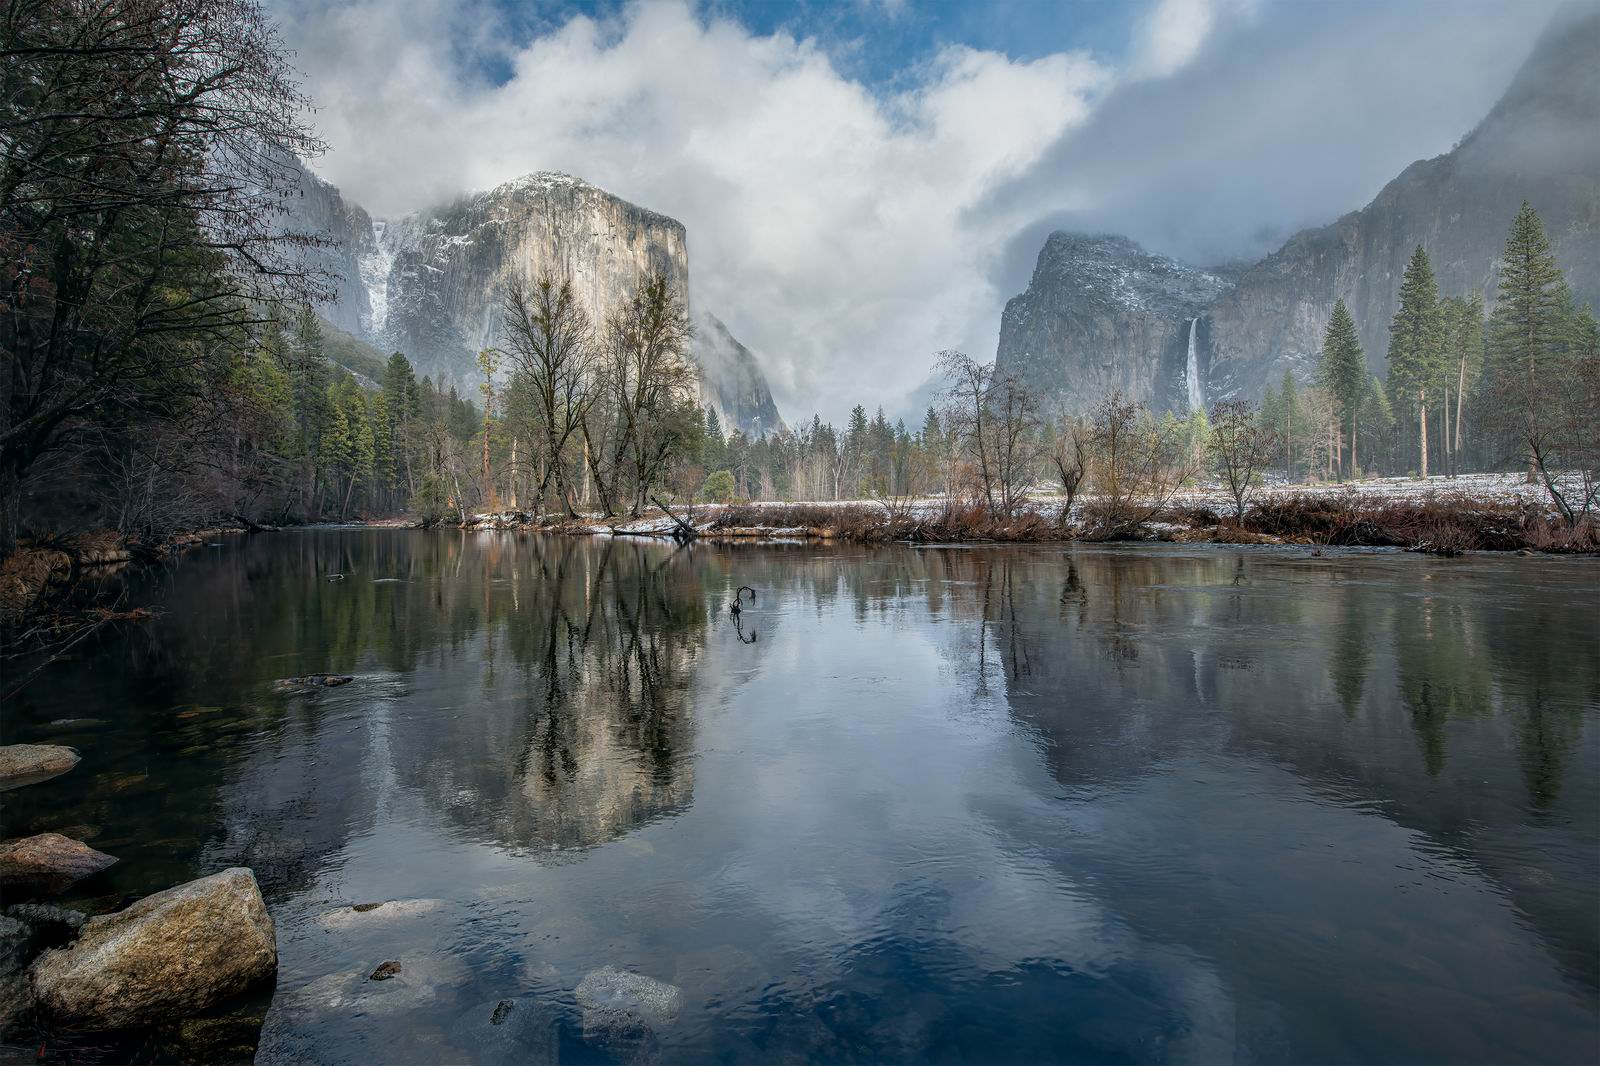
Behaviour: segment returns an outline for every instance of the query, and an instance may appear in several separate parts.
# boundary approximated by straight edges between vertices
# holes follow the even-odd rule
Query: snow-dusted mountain
[[[477,380],[476,352],[503,342],[502,300],[510,281],[518,275],[530,279],[548,270],[572,279],[581,302],[596,324],[631,294],[646,272],[661,270],[686,292],[690,291],[686,231],[678,221],[635,205],[570,175],[543,171],[398,219],[376,219],[302,166],[299,195],[289,202],[289,226],[327,239],[316,263],[331,276],[337,299],[319,310],[340,328],[386,351],[403,351],[421,373],[467,385]],[[702,374],[702,402],[716,408],[726,427],[772,430],[781,423],[758,362],[713,316],[697,314],[715,325],[693,351]]]
[[[1230,285],[1223,277],[1147,251],[1126,237],[1055,232],[1045,242],[1027,291],[1009,300],[1003,313],[997,359],[998,369],[1022,379],[1050,409],[1083,411],[1114,391],[1145,401],[1153,408],[1185,411],[1190,405],[1206,403],[1193,354],[1201,350],[1201,313]]]
[[[1323,227],[1301,231],[1262,261],[1223,276],[1145,252],[1125,238],[1054,234],[1046,242],[1028,290],[1006,305],[997,353],[998,365],[1021,376],[1057,409],[1083,410],[1114,389],[1157,410],[1185,411],[1195,404],[1238,396],[1256,398],[1288,370],[1309,380],[1333,304],[1342,297],[1357,320],[1370,370],[1384,374],[1387,336],[1405,263],[1418,244],[1427,249],[1444,294],[1481,293],[1492,306],[1497,263],[1513,218],[1525,199],[1540,213],[1578,303],[1600,304],[1600,63],[1600,12],[1561,17],[1538,45],[1489,115],[1450,153],[1411,164],[1367,205]]]

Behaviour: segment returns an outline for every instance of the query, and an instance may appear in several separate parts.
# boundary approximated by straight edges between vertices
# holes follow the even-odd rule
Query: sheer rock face
[[[1122,236],[1055,233],[1046,240],[1027,291],[1009,301],[1003,314],[996,369],[1017,376],[1049,409],[1082,412],[1115,391],[1157,410],[1187,410],[1187,351],[1191,323],[1229,285],[1222,277],[1150,252]],[[1202,322],[1197,333],[1197,355],[1204,351],[1205,326]]]
[[[1324,227],[1299,232],[1276,252],[1226,279],[1139,251],[1130,241],[1053,234],[1046,244],[1028,291],[1006,306],[998,355],[1001,367],[1015,370],[1058,406],[1081,410],[1115,387],[1157,410],[1187,408],[1173,382],[1182,381],[1189,319],[1198,314],[1197,356],[1206,404],[1238,396],[1256,399],[1288,369],[1303,381],[1310,379],[1334,302],[1342,297],[1356,319],[1369,367],[1380,376],[1386,372],[1387,335],[1406,261],[1419,243],[1427,250],[1444,295],[1480,292],[1492,307],[1496,265],[1512,220],[1525,199],[1540,213],[1578,304],[1600,302],[1600,63],[1600,14],[1559,18],[1485,120],[1448,154],[1411,164],[1366,206]],[[1181,299],[1163,299],[1171,281],[1187,273],[1216,279],[1215,292],[1206,297],[1203,285],[1180,286]]]
[[[296,194],[284,199],[285,217],[282,224],[287,231],[312,237],[319,242],[317,246],[305,249],[303,256],[308,264],[324,273],[323,280],[334,298],[319,309],[338,328],[363,337],[371,322],[371,308],[360,265],[363,257],[371,255],[373,242],[373,223],[365,210],[345,200],[337,188],[298,165],[299,183]]]
[[[776,432],[784,427],[767,382],[752,352],[735,338],[717,317],[706,311],[697,311],[694,316],[696,334],[693,343],[694,359],[701,369],[702,385],[702,404],[716,410],[724,432],[730,432],[736,428],[753,437]]]
[[[476,372],[475,355],[480,349],[504,344],[502,300],[511,280],[519,276],[530,280],[547,271],[571,278],[576,294],[597,328],[609,312],[631,296],[641,278],[651,271],[665,272],[682,293],[689,291],[686,233],[680,222],[633,205],[569,175],[540,172],[463,199],[443,208],[376,225],[376,251],[364,265],[374,294],[371,332],[392,348],[406,352],[423,372],[469,379]]]
[[[477,351],[504,345],[502,303],[509,282],[519,276],[530,280],[547,271],[570,278],[597,331],[649,271],[664,271],[681,292],[690,292],[686,229],[677,220],[637,206],[570,175],[542,171],[398,220],[375,219],[301,166],[298,194],[288,199],[287,227],[324,242],[305,255],[322,272],[336,299],[318,308],[333,324],[384,351],[403,351],[420,372],[467,388],[478,383]],[[711,315],[698,315],[703,335],[692,348],[702,376],[702,402],[716,407],[727,428],[774,430],[783,424],[756,359]]]
[[[1315,362],[1334,301],[1343,297],[1357,322],[1369,366],[1377,375],[1386,372],[1387,329],[1397,306],[1399,282],[1409,256],[1419,243],[1427,250],[1443,295],[1481,294],[1493,305],[1497,262],[1513,218],[1525,199],[1540,213],[1579,304],[1600,301],[1600,63],[1600,13],[1575,21],[1559,20],[1535,50],[1489,115],[1451,153],[1411,164],[1366,206],[1325,227],[1297,233],[1277,252],[1250,268],[1210,312],[1213,369],[1232,391],[1254,397],[1291,367],[1303,376]]]
[[[33,967],[33,984],[39,1005],[59,1020],[88,1029],[115,1029],[187,1016],[242,991],[276,970],[277,958],[274,927],[251,871],[236,867],[150,896],[116,913],[90,919],[73,946],[44,953]]]

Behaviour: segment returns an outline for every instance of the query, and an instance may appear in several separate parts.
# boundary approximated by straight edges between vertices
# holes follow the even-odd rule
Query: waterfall
[[[1186,372],[1188,405],[1190,412],[1203,409],[1203,395],[1199,377],[1196,341],[1196,337],[1199,318],[1190,319],[1187,351]]]

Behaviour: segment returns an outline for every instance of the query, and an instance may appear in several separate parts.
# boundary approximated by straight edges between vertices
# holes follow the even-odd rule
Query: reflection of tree
[[[692,791],[691,750],[694,723],[687,701],[709,618],[705,595],[687,555],[656,545],[600,539],[506,538],[506,556],[485,572],[498,576],[481,609],[491,622],[479,647],[460,649],[466,660],[485,657],[490,636],[497,640],[498,673],[470,714],[408,727],[397,734],[395,764],[403,782],[415,787],[442,813],[510,844],[580,846],[597,843],[688,802]]]
[[[1379,631],[1361,587],[1346,584],[1340,594],[1340,618],[1329,649],[1329,672],[1337,697],[1347,717],[1354,717],[1360,709],[1372,660],[1372,648]]]
[[[1485,641],[1484,658],[1491,664],[1503,712],[1511,718],[1518,749],[1518,758],[1532,807],[1542,812],[1552,807],[1558,797],[1571,758],[1581,739],[1585,709],[1600,704],[1600,657],[1595,654],[1593,627],[1572,622],[1570,611],[1548,597],[1536,596],[1513,624],[1496,627],[1493,641]]]
[[[1484,716],[1490,712],[1491,675],[1483,642],[1483,633],[1471,610],[1459,602],[1428,598],[1404,605],[1396,614],[1394,631],[1400,695],[1423,750],[1424,765],[1430,776],[1438,776],[1446,761],[1445,731],[1450,721],[1468,716]]]

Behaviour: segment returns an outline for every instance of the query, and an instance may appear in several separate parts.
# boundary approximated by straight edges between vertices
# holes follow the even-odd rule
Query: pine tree
[[[1318,372],[1319,383],[1334,400],[1340,424],[1340,433],[1347,424],[1350,431],[1349,467],[1353,475],[1360,471],[1357,456],[1357,420],[1368,378],[1364,355],[1355,323],[1342,299],[1337,299],[1325,332]]]
[[[1437,286],[1428,256],[1422,246],[1417,245],[1403,275],[1399,294],[1400,304],[1390,325],[1389,366],[1389,392],[1391,401],[1404,397],[1407,403],[1414,403],[1418,421],[1419,474],[1424,480],[1428,475],[1427,414],[1430,387],[1436,383],[1443,359],[1444,341]]]
[[[1531,433],[1548,398],[1539,391],[1542,368],[1565,353],[1565,316],[1561,313],[1570,296],[1538,214],[1525,199],[1512,222],[1499,269],[1499,289],[1490,326],[1490,352],[1494,367],[1494,406],[1500,417],[1512,419],[1514,432],[1521,438]],[[1533,479],[1531,460],[1527,476]]]
[[[707,471],[717,471],[727,466],[727,443],[720,419],[714,406],[707,404],[704,408],[704,416],[705,426],[701,446],[701,463]]]
[[[1458,459],[1464,443],[1462,425],[1465,408],[1464,396],[1475,387],[1482,372],[1484,353],[1484,326],[1482,297],[1475,292],[1464,298],[1450,298],[1445,301],[1447,349],[1444,370],[1445,388],[1454,398],[1454,423],[1450,438],[1450,449]]]
[[[1294,480],[1296,465],[1296,444],[1301,416],[1296,384],[1291,371],[1286,369],[1283,377],[1281,390],[1277,398],[1277,408],[1281,422],[1276,428],[1281,437],[1285,462],[1285,477]]]

